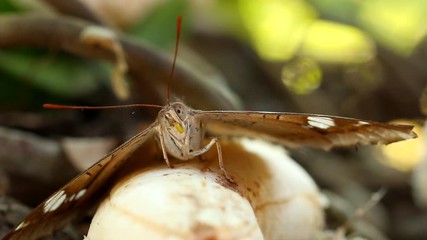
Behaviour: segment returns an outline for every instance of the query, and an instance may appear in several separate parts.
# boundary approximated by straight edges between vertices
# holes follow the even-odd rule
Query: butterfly
[[[248,111],[206,111],[193,109],[181,102],[169,103],[170,81],[168,87],[168,104],[164,106],[152,105],[148,106],[161,108],[155,121],[148,127],[114,150],[53,194],[38,206],[13,230],[6,235],[3,239],[36,239],[50,234],[66,224],[77,215],[93,207],[111,188],[111,184],[118,173],[135,151],[142,147],[144,143],[154,137],[158,139],[163,157],[170,167],[169,155],[184,161],[202,155],[210,149],[216,146],[219,164],[226,178],[230,179],[226,172],[222,157],[221,145],[217,137],[212,137],[207,145],[203,145],[206,131],[213,136],[253,137],[260,138],[289,147],[308,146],[328,150],[334,147],[343,146],[352,146],[358,144],[385,144],[417,137],[410,125],[391,124],[325,115],[276,112]],[[177,44],[175,51],[170,80],[172,79],[178,49]],[[178,17],[178,28],[180,30],[181,18]],[[177,43],[180,31],[178,30]],[[75,107],[81,109],[86,107]]]

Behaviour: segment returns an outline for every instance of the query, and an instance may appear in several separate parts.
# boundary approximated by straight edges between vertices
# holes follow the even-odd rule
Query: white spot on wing
[[[70,198],[69,197],[67,201],[69,202],[73,201],[76,195],[75,192]]]
[[[336,126],[335,125],[333,118],[325,117],[309,116],[307,119],[308,123],[310,126],[322,129],[325,129]]]
[[[15,229],[15,231],[19,231],[18,230],[23,228],[27,226],[29,223],[24,221],[20,223]]]
[[[83,189],[79,191],[76,196],[75,199],[76,200],[80,199],[83,195],[84,197],[85,192],[86,194],[87,189]]]
[[[368,122],[364,121],[358,121],[358,125],[365,125],[370,124]]]
[[[56,193],[46,201],[44,205],[44,209],[43,209],[45,213],[49,212],[54,211],[60,207],[62,203],[66,200],[66,195],[64,190],[62,190]]]

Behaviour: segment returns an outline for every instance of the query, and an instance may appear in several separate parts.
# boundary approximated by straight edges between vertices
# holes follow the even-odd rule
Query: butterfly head
[[[159,113],[158,120],[158,130],[164,149],[171,155],[182,160],[188,160],[194,157],[192,153],[196,150],[200,149],[201,145],[203,142],[203,132],[201,129],[201,123],[195,116],[193,110],[182,103],[177,102],[166,105]]]
[[[166,129],[167,133],[172,135],[174,138],[178,139],[182,138],[186,135],[187,131],[188,122],[190,121],[191,109],[182,103],[176,102],[168,105],[162,109],[159,113],[159,120],[161,128]]]

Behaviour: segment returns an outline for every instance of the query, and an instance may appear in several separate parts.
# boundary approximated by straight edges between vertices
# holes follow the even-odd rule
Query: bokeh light
[[[368,1],[361,1],[361,6],[359,18],[360,25],[367,31],[380,43],[397,53],[403,55],[409,55],[421,40],[427,34],[427,1],[423,0],[417,1],[389,0],[390,1],[374,0]]]
[[[301,44],[301,54],[307,56],[314,58],[319,61],[330,63],[356,63],[365,62],[372,58],[375,53],[375,46],[368,36],[361,31],[354,27],[342,24],[321,20],[317,20],[307,29],[303,44]]]
[[[322,72],[317,62],[312,59],[308,58],[300,58],[286,64],[282,69],[282,74],[281,78],[283,83],[288,89],[297,94],[308,94],[312,92],[318,88],[321,82],[322,76]]]
[[[245,26],[253,46],[257,52],[264,60],[273,61],[282,61],[291,59],[297,55],[301,55],[311,57],[317,61],[331,63],[357,63],[369,60],[375,53],[375,47],[370,38],[360,30],[351,26],[339,23],[318,19],[318,14],[315,9],[304,1],[276,0],[255,1],[241,0],[239,3],[239,9]]]
[[[267,60],[286,60],[292,58],[299,48],[307,27],[315,20],[317,14],[314,9],[303,1],[272,0],[256,1],[240,0],[239,7],[243,21],[251,38],[253,46],[260,56]]]
[[[418,123],[410,121],[398,120],[393,123],[415,125],[414,130],[418,136],[418,138],[414,139],[391,144],[392,145],[382,146],[382,151],[384,155],[384,159],[383,160],[385,164],[390,166],[398,170],[403,171],[409,171],[413,169],[417,165],[421,159],[426,149],[426,145],[425,138],[422,128]]]

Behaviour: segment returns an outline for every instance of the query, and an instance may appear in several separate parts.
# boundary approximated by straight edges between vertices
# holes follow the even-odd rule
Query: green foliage
[[[58,98],[38,89],[31,85],[21,81],[16,81],[16,78],[13,76],[0,70],[1,79],[0,84],[0,107],[2,110],[21,109],[29,109],[33,110],[42,108],[42,104],[48,102],[59,102]]]
[[[170,1],[166,4],[161,4],[153,11],[141,21],[130,29],[129,28],[129,33],[133,35],[139,39],[144,39],[159,47],[166,47],[170,45],[170,43],[174,42],[176,38],[176,20],[179,15],[183,16],[187,16],[188,4],[188,0],[173,0],[175,1]],[[182,24],[182,30],[184,31],[189,27],[186,27],[186,23],[191,21],[190,19],[185,17]]]
[[[1,13],[10,12],[14,12],[19,11],[19,7],[18,9],[13,3],[13,0],[1,0],[0,3],[0,11]]]
[[[98,79],[101,74],[96,72],[97,66],[88,61],[69,55],[59,53],[55,54],[29,49],[11,49],[0,51],[0,72],[2,76],[7,75],[15,81],[23,83],[26,86],[44,91],[50,94],[65,98],[69,98],[81,96],[89,93],[95,89],[99,83]],[[2,88],[2,92],[12,91],[6,88]]]

